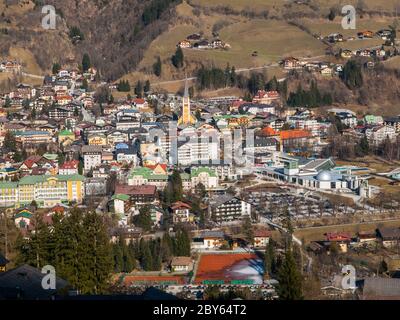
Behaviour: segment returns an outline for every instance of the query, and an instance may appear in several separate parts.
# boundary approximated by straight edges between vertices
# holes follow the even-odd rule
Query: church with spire
[[[188,82],[186,79],[185,83],[185,87],[184,94],[182,101],[182,113],[179,119],[178,120],[178,125],[191,125],[197,123],[196,118],[192,115],[190,107],[190,99],[188,86]]]

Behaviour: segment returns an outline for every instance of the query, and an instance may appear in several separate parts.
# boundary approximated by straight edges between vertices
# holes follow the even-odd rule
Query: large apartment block
[[[22,178],[17,182],[0,182],[0,207],[22,207],[30,204],[34,199],[39,207],[51,207],[57,204],[64,203],[66,204],[72,201],[79,203],[81,203],[85,195],[84,182],[85,177],[75,174],[77,175],[61,175],[49,176],[45,175],[37,176],[26,176]]]

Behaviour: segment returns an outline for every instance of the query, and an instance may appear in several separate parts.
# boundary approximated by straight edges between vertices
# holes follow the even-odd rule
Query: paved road
[[[25,76],[29,77],[43,80],[44,78],[44,76],[27,73],[23,72],[21,73],[24,77]]]

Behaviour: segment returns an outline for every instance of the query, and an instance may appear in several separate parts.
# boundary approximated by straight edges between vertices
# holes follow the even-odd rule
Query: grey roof
[[[233,199],[238,199],[236,200],[242,201],[242,200],[235,196],[230,194],[224,194],[222,195],[217,195],[213,196],[210,200],[210,206],[213,208],[219,207],[221,205]]]
[[[132,147],[128,149],[120,149],[116,151],[117,156],[119,154],[126,154],[128,155],[137,154],[137,148],[134,148]]]
[[[400,279],[390,278],[366,278],[364,281],[363,295],[363,299],[367,300],[371,299],[372,300],[386,299],[390,300],[391,299],[400,300]]]
[[[275,138],[267,137],[255,137],[254,142],[254,146],[257,147],[262,147],[273,146],[277,144],[277,140]],[[245,141],[244,143],[244,147],[246,145]]]
[[[379,233],[383,239],[400,239],[400,228],[380,228],[379,231]]]
[[[209,237],[214,238],[224,238],[224,233],[225,232],[217,230],[219,231],[203,231],[199,234],[199,238],[204,238]]]
[[[0,299],[5,298],[13,299],[20,297],[20,298],[30,300],[48,300],[57,293],[57,291],[67,286],[67,282],[60,278],[56,277],[56,290],[51,290],[53,289],[46,290],[42,288],[42,280],[45,275],[41,273],[41,271],[28,265],[24,265],[0,274]]]
[[[306,164],[304,166],[302,169],[307,170],[316,170],[321,166],[328,162],[328,163],[331,162],[330,168],[331,167],[332,169],[334,165],[331,159],[314,159],[316,160],[312,160]]]
[[[102,147],[97,145],[83,145],[81,151],[83,153],[93,153],[91,152],[101,153],[102,151]]]

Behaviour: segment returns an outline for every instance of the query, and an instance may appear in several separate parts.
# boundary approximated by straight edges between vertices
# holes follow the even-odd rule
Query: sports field
[[[248,253],[228,254],[203,254],[200,258],[198,269],[195,278],[195,283],[199,284],[204,282],[217,282],[232,283],[232,281],[249,281],[255,284],[263,284],[263,274],[264,272],[262,260],[255,254]]]

